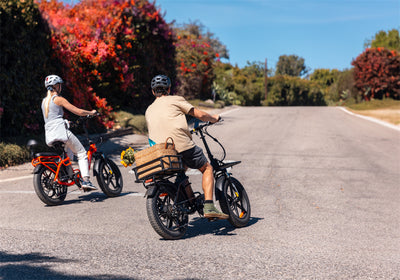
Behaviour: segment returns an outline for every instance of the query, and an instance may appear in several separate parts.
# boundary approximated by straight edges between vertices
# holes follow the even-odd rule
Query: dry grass
[[[357,104],[355,104],[348,106],[349,110],[357,114],[375,118],[395,125],[400,125],[400,101],[391,99],[386,99],[382,100],[374,100]]]
[[[371,117],[396,125],[400,125],[400,109],[377,109],[373,110],[350,110],[353,112],[360,115]]]

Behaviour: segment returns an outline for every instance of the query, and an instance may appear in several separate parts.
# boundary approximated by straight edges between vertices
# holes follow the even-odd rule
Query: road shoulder
[[[362,115],[362,114],[358,112],[356,113],[344,107],[336,107],[342,110],[348,114],[376,123],[386,127],[388,127],[395,130],[400,131],[400,125],[396,125],[388,122],[381,119],[376,118],[368,116]]]

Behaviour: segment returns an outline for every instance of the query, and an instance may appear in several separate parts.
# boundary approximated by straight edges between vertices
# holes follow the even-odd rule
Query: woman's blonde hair
[[[48,117],[49,107],[50,102],[52,97],[51,92],[49,89],[47,92],[47,95],[43,102],[44,102],[45,115],[46,119]]]

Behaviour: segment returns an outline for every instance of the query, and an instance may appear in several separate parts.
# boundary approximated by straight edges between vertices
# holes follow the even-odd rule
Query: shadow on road
[[[233,227],[228,221],[222,220],[211,222],[204,218],[197,217],[192,220],[189,224],[189,226],[183,239],[192,238],[201,235],[205,235],[209,234],[229,236],[237,234],[234,232],[237,228]],[[248,227],[258,222],[263,218],[251,217],[249,222]]]
[[[102,202],[107,199],[116,199],[116,198],[128,195],[138,193],[136,192],[126,192],[122,193],[117,197],[114,198],[108,197],[103,193],[99,191],[79,195],[77,199],[72,199],[68,200],[68,196],[67,199],[60,205],[57,206],[59,207],[64,205],[77,204],[77,203],[90,202],[94,203],[97,202]],[[58,207],[56,206],[49,206],[45,205],[45,207]]]
[[[66,274],[53,270],[52,269],[52,264],[59,263],[75,263],[79,261],[75,260],[67,260],[35,253],[25,254],[11,254],[0,251],[0,279],[15,280],[40,280],[47,279],[70,280],[74,279],[79,280],[111,279],[120,280],[134,280],[135,278],[122,277],[113,275],[106,275],[80,276],[75,274],[71,275]]]

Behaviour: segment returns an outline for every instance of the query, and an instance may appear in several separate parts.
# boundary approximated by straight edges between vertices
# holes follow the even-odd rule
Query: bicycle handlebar
[[[199,126],[193,128],[190,132],[192,134],[203,129],[204,128],[218,123],[223,121],[223,120],[220,115],[218,121],[214,123],[208,122],[205,123],[201,125],[197,125]]]
[[[77,119],[81,120],[90,119],[97,116],[100,116],[100,113],[97,112],[93,115],[89,115],[89,114],[85,116],[81,116]]]
[[[97,112],[96,114],[92,115],[79,116],[75,121],[71,121],[70,123],[71,127],[76,127],[80,126],[82,121],[85,121],[97,116],[100,116],[101,114]]]

